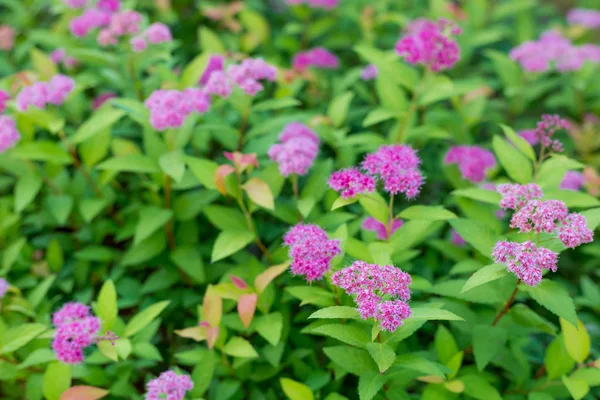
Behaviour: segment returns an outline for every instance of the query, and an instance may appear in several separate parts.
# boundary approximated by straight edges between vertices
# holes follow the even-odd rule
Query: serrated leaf
[[[268,285],[271,282],[285,271],[286,271],[289,266],[289,262],[269,267],[255,278],[254,285],[258,294],[261,294]]]
[[[360,400],[370,400],[374,398],[377,394],[383,387],[388,378],[388,377],[381,374],[375,372],[367,371],[359,376],[358,391]]]
[[[562,377],[562,381],[574,400],[579,400],[585,397],[589,393],[590,389],[588,384],[584,380],[573,378],[568,377],[564,375]]]
[[[71,365],[58,362],[53,362],[48,365],[44,374],[43,383],[43,394],[47,400],[60,400],[62,395],[71,385]]]
[[[412,314],[410,318],[416,320],[445,320],[464,321],[463,318],[447,310],[433,308],[417,307],[412,308]]]
[[[503,139],[498,136],[494,136],[492,143],[494,151],[501,164],[511,179],[521,184],[532,182],[533,170],[532,163],[527,157],[512,146]]]
[[[310,319],[360,319],[360,316],[356,308],[352,307],[342,306],[334,306],[330,307],[324,308],[315,312],[308,317]]]
[[[280,312],[277,312],[269,314],[260,316],[255,318],[253,325],[256,330],[259,334],[273,346],[277,346],[280,342],[283,326],[283,318]]]
[[[116,289],[112,280],[108,280],[103,285],[98,295],[96,306],[96,313],[102,322],[102,332],[110,331],[116,321],[118,315],[117,296]]]
[[[172,217],[173,213],[172,210],[155,207],[144,207],[139,214],[139,219],[135,229],[134,242],[134,246],[139,244],[165,225]]]
[[[102,170],[121,172],[155,173],[160,173],[160,169],[158,164],[150,158],[139,154],[129,154],[127,155],[119,156],[111,158],[97,165],[96,168]]]
[[[125,328],[124,337],[130,337],[137,333],[143,329],[155,319],[170,303],[170,301],[161,301],[150,306],[145,309],[134,316],[128,323]]]
[[[79,127],[74,135],[69,139],[73,144],[77,144],[86,141],[110,127],[122,118],[126,113],[122,110],[104,107],[93,113],[91,117],[87,120]]]
[[[473,351],[477,367],[480,371],[501,352],[506,342],[509,333],[504,328],[496,326],[478,325],[473,330]]]
[[[558,316],[563,318],[574,326],[577,326],[577,318],[573,301],[567,292],[559,283],[546,279],[536,286],[521,285],[531,296],[536,302]]]
[[[224,345],[223,352],[228,355],[235,357],[244,358],[254,358],[258,357],[258,354],[251,344],[246,340],[240,337],[233,337]]]
[[[513,144],[525,155],[532,161],[535,162],[536,160],[536,156],[534,151],[532,147],[525,139],[520,136],[516,134],[514,130],[506,125],[500,124],[500,126],[508,140]]]
[[[591,344],[590,337],[583,323],[578,319],[576,327],[569,323],[564,318],[559,318],[562,334],[563,341],[567,352],[573,359],[579,363],[583,363],[587,358],[589,356]]]
[[[223,231],[218,236],[213,247],[211,259],[211,262],[215,262],[225,258],[243,249],[254,240],[254,233],[247,231]]]
[[[79,385],[71,387],[67,390],[61,395],[60,400],[98,400],[104,397],[109,394],[108,390],[90,386]]]
[[[163,172],[175,180],[175,182],[180,183],[183,179],[185,172],[185,163],[184,154],[182,150],[175,150],[162,155],[159,160],[159,164]]]
[[[369,353],[378,366],[380,373],[384,373],[388,369],[389,369],[394,362],[396,358],[396,354],[392,347],[384,343],[367,343],[366,348]]]
[[[0,354],[6,354],[11,353],[21,348],[33,340],[48,329],[45,325],[37,323],[26,323],[11,328],[4,332],[2,336],[2,344],[0,348]]]
[[[463,293],[483,284],[496,280],[508,275],[508,271],[505,265],[501,264],[492,264],[481,268],[472,275],[467,281],[461,291]]]
[[[272,210],[274,209],[274,201],[273,194],[269,186],[264,181],[259,178],[252,178],[245,183],[242,187],[246,192],[249,198],[256,204],[267,209]]]
[[[431,206],[415,205],[407,208],[398,215],[399,218],[409,219],[426,220],[443,220],[454,219],[458,217],[453,213],[443,207],[439,206]]]
[[[290,400],[314,400],[314,396],[311,390],[305,385],[301,383],[288,378],[280,378],[280,383],[285,394]]]
[[[353,346],[364,348],[366,344],[370,342],[370,335],[362,329],[354,325],[334,323],[311,327],[310,326],[301,331],[304,333],[322,335],[330,337]]]

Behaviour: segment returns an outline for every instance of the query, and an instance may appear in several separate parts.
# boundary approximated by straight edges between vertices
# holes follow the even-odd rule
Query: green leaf
[[[294,107],[301,104],[300,100],[290,97],[285,97],[283,98],[278,98],[265,100],[253,105],[252,110],[255,111],[265,111],[276,110],[286,108]]]
[[[20,369],[24,369],[30,367],[48,363],[52,361],[56,361],[56,357],[54,351],[49,348],[41,348],[34,351],[30,354],[27,357],[18,367]]]
[[[377,365],[376,365],[367,351],[365,350],[350,346],[336,346],[332,347],[325,347],[323,350],[327,357],[343,369],[355,375],[359,376],[364,373],[370,371],[374,372],[378,371]]]
[[[94,218],[98,216],[101,211],[107,206],[108,202],[104,199],[85,199],[85,198],[80,201],[79,206],[79,212],[86,223],[90,223]]]
[[[579,368],[571,374],[571,378],[575,379],[579,379],[584,381],[590,386],[600,386],[600,368]]]
[[[336,323],[331,323],[329,324],[319,325],[315,327],[310,326],[300,331],[304,333],[327,336],[353,346],[364,348],[366,343],[370,342],[370,335],[363,329],[355,325]]]
[[[44,395],[47,400],[60,400],[61,396],[71,385],[71,365],[58,362],[54,362],[49,364],[44,374],[43,387],[43,391]]]
[[[140,209],[139,218],[136,226],[134,240],[134,246],[139,244],[165,225],[172,217],[173,212],[170,210],[151,206]]]
[[[498,391],[495,387],[489,384],[486,378],[481,375],[469,375],[459,378],[464,383],[465,387],[464,394],[479,400],[503,400]]]
[[[34,288],[27,297],[28,301],[34,309],[37,308],[46,297],[49,290],[56,278],[56,275],[50,275]]]
[[[498,240],[498,236],[484,223],[478,220],[466,219],[454,219],[449,221],[451,225],[464,240],[471,245],[486,257],[490,258],[491,256],[492,250]]]
[[[570,190],[565,190],[555,189],[553,190],[545,190],[544,192],[545,198],[549,199],[560,200],[564,202],[568,208],[585,208],[596,207],[600,204],[600,200],[586,193]]]
[[[183,179],[185,172],[185,163],[184,154],[182,150],[176,150],[162,155],[159,160],[159,164],[162,170],[169,176],[175,180],[175,182],[180,183]]]
[[[339,306],[333,306],[331,307],[324,308],[315,312],[308,317],[310,319],[360,319],[360,315],[355,307]]]
[[[49,56],[45,53],[36,48],[30,48],[30,55],[31,63],[33,68],[44,80],[48,80],[58,73],[57,65],[53,62]]]
[[[439,325],[434,339],[434,343],[438,357],[438,358],[443,364],[447,365],[450,360],[458,353],[459,349],[454,337],[450,331],[443,325]]]
[[[26,323],[11,328],[4,332],[2,336],[2,344],[0,348],[0,354],[6,354],[11,353],[21,348],[33,340],[48,329],[45,325],[37,323]]]
[[[145,309],[134,316],[128,323],[125,328],[124,337],[130,337],[134,335],[143,329],[155,319],[156,319],[161,312],[170,304],[170,301],[161,301],[150,306]]]
[[[443,207],[439,206],[432,206],[414,205],[416,206],[411,206],[402,211],[398,216],[398,217],[406,219],[429,220],[443,220],[454,219],[458,217],[453,213]]]
[[[180,87],[185,88],[192,87],[197,85],[205,70],[208,64],[211,54],[206,52],[197,56],[191,61],[187,65],[183,71],[181,75],[181,82]]]
[[[2,270],[7,272],[11,269],[13,264],[17,261],[22,249],[26,243],[26,238],[19,238],[12,243],[8,246],[6,248],[3,252],[2,257]]]
[[[333,203],[331,207],[331,211],[344,207],[348,205],[356,203],[358,199],[356,198],[344,199],[344,198],[340,196]]]
[[[473,332],[473,351],[477,367],[481,372],[488,363],[494,359],[503,349],[509,333],[504,328],[496,326],[479,325],[474,327]]]
[[[224,54],[228,51],[219,37],[215,32],[204,26],[201,26],[198,31],[199,41],[204,52],[208,53],[217,54]],[[196,84],[197,80],[193,83]]]
[[[503,139],[498,136],[494,136],[492,143],[493,149],[500,162],[510,178],[519,183],[524,184],[532,181],[533,173],[533,169],[531,161],[524,155]]]
[[[491,59],[493,65],[496,72],[503,82],[505,87],[518,87],[522,85],[521,80],[523,73],[518,63],[508,57],[507,53],[493,50],[488,50],[484,52],[486,56]]]
[[[555,154],[543,162],[540,168],[535,182],[545,191],[549,189],[554,190],[558,189],[567,171],[581,169],[585,166],[577,161],[569,158],[563,155],[557,155]]]
[[[575,362],[568,354],[564,346],[562,338],[558,335],[550,344],[546,349],[546,353],[544,358],[544,362],[549,380],[555,379],[571,371],[575,364]]]
[[[523,304],[514,304],[510,310],[510,314],[516,323],[522,326],[528,327],[535,328],[552,335],[556,335],[556,326],[554,325],[544,318],[540,316],[525,305]]]
[[[189,156],[185,156],[185,161],[193,175],[208,189],[216,189],[214,178],[216,170],[218,166],[215,162],[208,160]]]
[[[22,212],[36,197],[42,186],[42,179],[37,174],[27,173],[19,178],[15,186],[14,202],[15,210],[18,213]]]
[[[574,378],[570,378],[564,375],[562,377],[562,381],[574,400],[578,400],[582,399],[589,393],[590,389],[589,385],[583,380]]]
[[[536,162],[536,157],[535,152],[532,147],[525,139],[520,136],[516,134],[514,130],[506,125],[500,124],[500,126],[509,141],[516,146],[518,150],[529,158],[532,162]]]
[[[590,345],[591,347],[590,337],[583,323],[578,319],[576,327],[569,323],[564,318],[559,318],[561,327],[563,340],[567,353],[576,361],[581,364],[586,360],[590,353]]]
[[[204,207],[203,211],[206,216],[213,225],[223,231],[247,230],[247,223],[243,214],[237,209],[219,205],[211,205]]]
[[[241,231],[224,231],[219,234],[214,244],[211,257],[211,263],[221,260],[241,250],[253,241],[255,237],[253,233],[248,231]]]
[[[332,122],[335,127],[339,127],[343,124],[347,117],[349,108],[351,102],[354,97],[354,93],[350,92],[345,92],[338,95],[330,102],[328,110],[328,115]]]
[[[378,373],[370,371],[368,371],[360,375],[359,380],[358,386],[359,400],[372,400],[383,387],[388,378],[388,377]]]
[[[419,355],[407,353],[408,354],[402,354],[398,356],[394,364],[394,365],[403,369],[407,369],[411,370],[416,371],[424,375],[431,375],[438,376],[442,378],[446,378],[444,373],[447,369],[446,367],[440,364],[431,361]]]
[[[536,302],[558,316],[563,318],[574,326],[577,326],[577,318],[573,301],[567,292],[559,283],[546,279],[536,286],[521,285],[531,296]]]
[[[501,195],[494,191],[478,188],[468,188],[464,189],[458,189],[453,191],[452,195],[464,197],[476,200],[495,205],[499,204],[501,200]]]
[[[443,320],[464,321],[464,319],[453,313],[447,310],[440,309],[436,308],[428,308],[419,306],[412,309],[412,314],[410,319],[419,320]]]
[[[274,198],[270,188],[264,181],[259,178],[250,178],[242,187],[246,192],[251,201],[260,206],[270,210],[274,210]]]
[[[259,334],[273,346],[277,346],[280,342],[283,326],[283,318],[281,312],[276,312],[270,314],[259,316],[254,319],[253,324],[254,327]]]
[[[58,164],[71,164],[72,162],[71,156],[64,150],[54,142],[41,140],[37,140],[34,142],[28,142],[20,144],[11,150],[11,155],[15,157],[32,161],[37,161],[50,162]]]
[[[115,286],[112,280],[108,280],[103,285],[98,295],[96,306],[96,313],[102,322],[102,332],[110,331],[116,321],[118,316],[117,295]]]
[[[122,118],[126,114],[123,110],[105,107],[104,107],[92,113],[92,116],[81,125],[79,127],[74,135],[69,139],[74,145],[85,141],[95,136],[113,125]]]
[[[396,113],[384,108],[376,108],[369,112],[362,125],[364,127],[368,127],[379,123],[396,117]]]
[[[288,378],[280,378],[280,383],[285,394],[290,400],[314,400],[314,396],[310,388],[303,384]]]
[[[330,306],[334,304],[334,294],[319,287],[309,286],[289,286],[285,288],[285,291],[302,301],[300,305],[311,304],[325,307]]]
[[[360,204],[369,215],[376,219],[384,224],[386,224],[388,220],[389,211],[388,210],[388,205],[381,195],[374,192],[369,194],[362,195],[357,198]]]
[[[73,206],[73,198],[68,195],[49,195],[46,199],[46,204],[50,212],[57,222],[61,225],[65,225],[72,210]]]
[[[484,284],[501,278],[508,275],[508,271],[505,265],[501,264],[492,264],[481,268],[472,275],[467,281],[461,291],[463,293],[476,287]]]
[[[204,266],[202,258],[197,249],[193,246],[185,246],[177,248],[171,252],[171,259],[178,267],[195,281],[198,283],[204,283],[206,280],[206,275],[204,270]]]
[[[138,154],[127,154],[129,155],[120,156],[111,158],[97,165],[96,168],[103,170],[121,172],[155,173],[160,173],[160,169],[157,163],[148,157]]]
[[[394,362],[396,358],[396,353],[392,347],[384,343],[367,343],[366,348],[369,353],[378,366],[379,372],[383,374],[387,370],[389,369]]]
[[[223,352],[228,355],[235,357],[246,358],[257,358],[258,354],[251,344],[246,340],[240,337],[233,337],[224,345]]]

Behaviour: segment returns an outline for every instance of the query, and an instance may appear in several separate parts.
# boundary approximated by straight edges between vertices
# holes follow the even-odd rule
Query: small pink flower
[[[115,13],[119,11],[120,9],[121,3],[120,5],[120,0],[99,0],[96,4],[96,8],[110,13]]]
[[[111,18],[109,13],[95,9],[87,9],[83,14],[71,20],[69,27],[72,34],[78,37],[84,37],[92,30],[101,27],[109,25]]]
[[[537,200],[531,200],[526,205],[521,208],[512,216],[510,224],[511,228],[517,228],[524,233],[532,232],[539,233],[543,232],[550,233],[557,229],[557,224],[561,224],[566,218],[568,214],[568,210],[564,202],[557,200],[549,200],[545,201]]]
[[[466,241],[459,235],[457,231],[453,229],[451,232],[451,243],[459,247],[462,247],[466,245]]]
[[[87,4],[87,0],[63,0],[66,6],[75,9],[80,8],[84,8]]]
[[[516,210],[526,205],[530,200],[537,199],[541,199],[543,195],[541,188],[536,184],[528,184],[524,185],[514,184],[499,184],[496,189],[498,193],[502,195],[502,198],[500,202],[500,207],[505,210],[509,209]]]
[[[570,10],[567,16],[567,19],[570,25],[578,25],[583,26],[590,29],[596,29],[600,28],[600,11],[591,9],[578,8]]]
[[[9,93],[2,90],[0,90],[0,113],[3,113],[5,110],[7,106],[8,101],[12,98],[11,97]]]
[[[182,125],[189,114],[193,112],[203,113],[207,111],[210,105],[210,100],[205,92],[201,89],[193,89],[189,88],[183,92],[175,90],[157,90],[146,100],[145,105],[150,112],[150,122],[154,129],[162,131],[168,128],[176,128]]]
[[[310,128],[303,124],[294,122],[287,125],[282,132],[280,136],[280,143],[272,145],[268,152],[268,156],[273,160],[278,163],[280,172],[285,178],[293,174],[301,176],[305,175],[313,164],[316,158],[319,148],[320,141],[318,137]]]
[[[298,53],[295,56],[292,63],[294,69],[298,71],[303,71],[311,66],[316,68],[331,69],[337,69],[339,66],[339,59],[333,53],[322,47],[318,47],[307,51]]]
[[[205,89],[208,94],[213,94],[223,98],[228,98],[234,88],[226,73],[222,71],[213,71],[210,75],[206,84]]]
[[[505,264],[508,270],[513,273],[522,281],[526,284],[532,286],[536,286],[542,279],[542,270],[547,269],[555,272],[557,268],[558,254],[542,247],[538,247],[531,242],[518,243],[513,242],[499,241],[493,249],[493,257],[495,262]]]
[[[3,278],[0,278],[0,299],[4,298],[8,290],[9,286],[8,282]]]
[[[539,138],[537,133],[535,129],[532,129],[528,130],[523,130],[519,132],[519,136],[520,136],[527,141],[530,145],[534,146],[539,143]]]
[[[560,188],[570,190],[576,191],[580,190],[583,186],[585,182],[584,176],[581,172],[575,171],[567,171],[560,185]]]
[[[345,199],[352,198],[360,194],[373,192],[375,189],[375,181],[371,176],[361,173],[358,169],[353,167],[353,168],[344,169],[334,172],[330,177],[328,183],[331,188],[339,193]]]
[[[199,81],[199,85],[206,85],[212,73],[216,71],[223,71],[224,67],[224,57],[219,55],[211,55],[208,61],[208,63]]]
[[[101,94],[94,99],[93,102],[92,109],[97,110],[101,106],[107,101],[113,98],[116,98],[117,96],[115,93],[111,92],[107,92],[102,94]]]
[[[110,19],[109,29],[116,37],[122,36],[127,34],[134,35],[140,32],[140,24],[142,19],[142,15],[135,11],[131,10],[126,10],[113,14]]]
[[[169,400],[183,400],[187,391],[193,389],[194,385],[192,381],[188,375],[178,375],[173,371],[165,371],[158,377],[148,382],[146,386],[147,392],[145,396],[145,400],[158,400],[162,399]]]
[[[362,228],[368,231],[376,232],[378,240],[387,240],[388,238],[387,226],[379,221],[372,217],[367,217],[363,223]],[[391,234],[392,234],[403,225],[403,220],[399,219],[394,219],[391,228]]]
[[[147,47],[148,43],[147,45],[146,39],[142,36],[136,36],[131,39],[130,42],[132,49],[135,52],[140,52],[144,51]]]
[[[402,300],[389,300],[379,303],[377,306],[377,311],[375,317],[376,320],[380,321],[380,328],[393,333],[398,327],[402,325],[404,320],[410,317],[412,313],[410,306]]]
[[[150,43],[155,44],[172,41],[172,37],[171,32],[168,26],[162,23],[159,22],[151,24],[146,30],[145,33]]]
[[[585,243],[591,243],[593,240],[593,233],[587,226],[586,218],[580,214],[576,213],[572,213],[567,216],[559,230],[559,238],[567,248],[574,248]]]
[[[9,51],[14,47],[15,31],[10,25],[6,25],[2,24],[0,27],[0,50]]]
[[[98,338],[98,332],[101,326],[101,320],[90,314],[90,308],[80,303],[67,303],[58,311],[53,316],[53,323],[57,329],[56,330],[52,346],[58,360],[70,364],[77,364],[82,362],[84,358],[83,349],[94,343]]]
[[[378,67],[373,64],[368,64],[361,72],[361,79],[362,79],[366,81],[375,79],[378,75]]]
[[[457,164],[461,173],[463,178],[475,183],[481,182],[485,179],[487,170],[496,167],[496,161],[494,155],[489,151],[478,146],[453,146],[448,152],[445,157],[444,164]]]

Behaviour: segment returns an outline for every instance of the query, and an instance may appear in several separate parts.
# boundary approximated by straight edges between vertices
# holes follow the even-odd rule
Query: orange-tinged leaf
[[[446,382],[445,385],[446,389],[454,393],[461,393],[464,391],[465,387],[464,383],[462,381],[458,380],[453,380],[455,381]]]
[[[232,282],[236,287],[240,289],[245,290],[248,286],[244,280],[236,276],[231,275],[230,278]]]
[[[245,328],[249,327],[252,321],[256,308],[258,297],[258,295],[254,293],[250,294],[246,294],[241,296],[238,302],[237,309],[241,320]]]
[[[178,336],[195,340],[196,342],[200,342],[207,339],[207,327],[197,326],[195,327],[191,327],[180,330],[175,330],[175,332]]]
[[[284,272],[289,266],[289,262],[269,267],[263,272],[256,277],[254,283],[256,290],[258,294],[262,293],[269,283]]]
[[[225,180],[226,177],[235,171],[234,167],[227,165],[221,165],[215,170],[214,181],[215,185],[217,189],[222,195],[226,196],[227,192]]]
[[[221,297],[217,296],[212,289],[212,286],[209,286],[205,294],[203,301],[203,320],[208,322],[211,327],[216,327],[220,325],[222,314],[222,301]]]
[[[219,327],[208,327],[210,328],[206,328],[207,338],[207,342],[209,349],[213,348],[218,338],[219,334]]]
[[[79,386],[74,386],[70,388],[61,395],[60,400],[97,400],[102,398],[109,394],[109,391],[99,388],[88,386],[81,385]]]
[[[232,161],[235,166],[237,171],[240,173],[247,169],[248,166],[253,165],[258,168],[259,166],[257,158],[256,153],[244,154],[240,152],[224,152],[225,157],[231,161]]]
[[[254,203],[267,209],[274,209],[274,201],[273,194],[270,188],[267,183],[262,180],[258,178],[252,178],[243,185],[243,189],[247,192],[248,196]]]

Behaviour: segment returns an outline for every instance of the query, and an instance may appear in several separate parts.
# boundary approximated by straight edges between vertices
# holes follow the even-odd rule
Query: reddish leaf
[[[256,290],[258,294],[262,293],[269,283],[278,276],[282,274],[289,266],[289,262],[287,263],[281,264],[267,268],[265,271],[256,277],[254,283]]]
[[[209,349],[213,348],[216,342],[219,335],[219,327],[215,327],[211,328],[207,328],[206,330],[207,338],[206,338]]]
[[[211,327],[218,327],[220,323],[222,315],[222,301],[221,297],[217,296],[212,289],[210,285],[205,294],[203,301],[203,320],[208,322]]]
[[[225,178],[236,170],[232,166],[228,165],[221,165],[215,170],[214,181],[215,185],[217,189],[221,194],[225,196],[227,195],[227,191],[226,187]]]
[[[59,400],[97,400],[102,398],[108,395],[109,391],[99,388],[88,386],[81,385],[79,386],[74,386],[65,391],[61,396]]]
[[[246,289],[248,286],[244,280],[236,276],[231,275],[230,278],[233,284],[238,288],[242,290]]]
[[[258,295],[254,293],[250,294],[246,294],[241,296],[238,302],[237,309],[241,320],[245,328],[249,327],[252,321],[256,308],[257,301],[258,299]]]
[[[239,152],[224,152],[225,157],[231,161],[235,166],[236,170],[240,173],[247,169],[248,166],[253,165],[258,168],[259,166],[257,158],[255,153],[248,154],[244,154]]]

